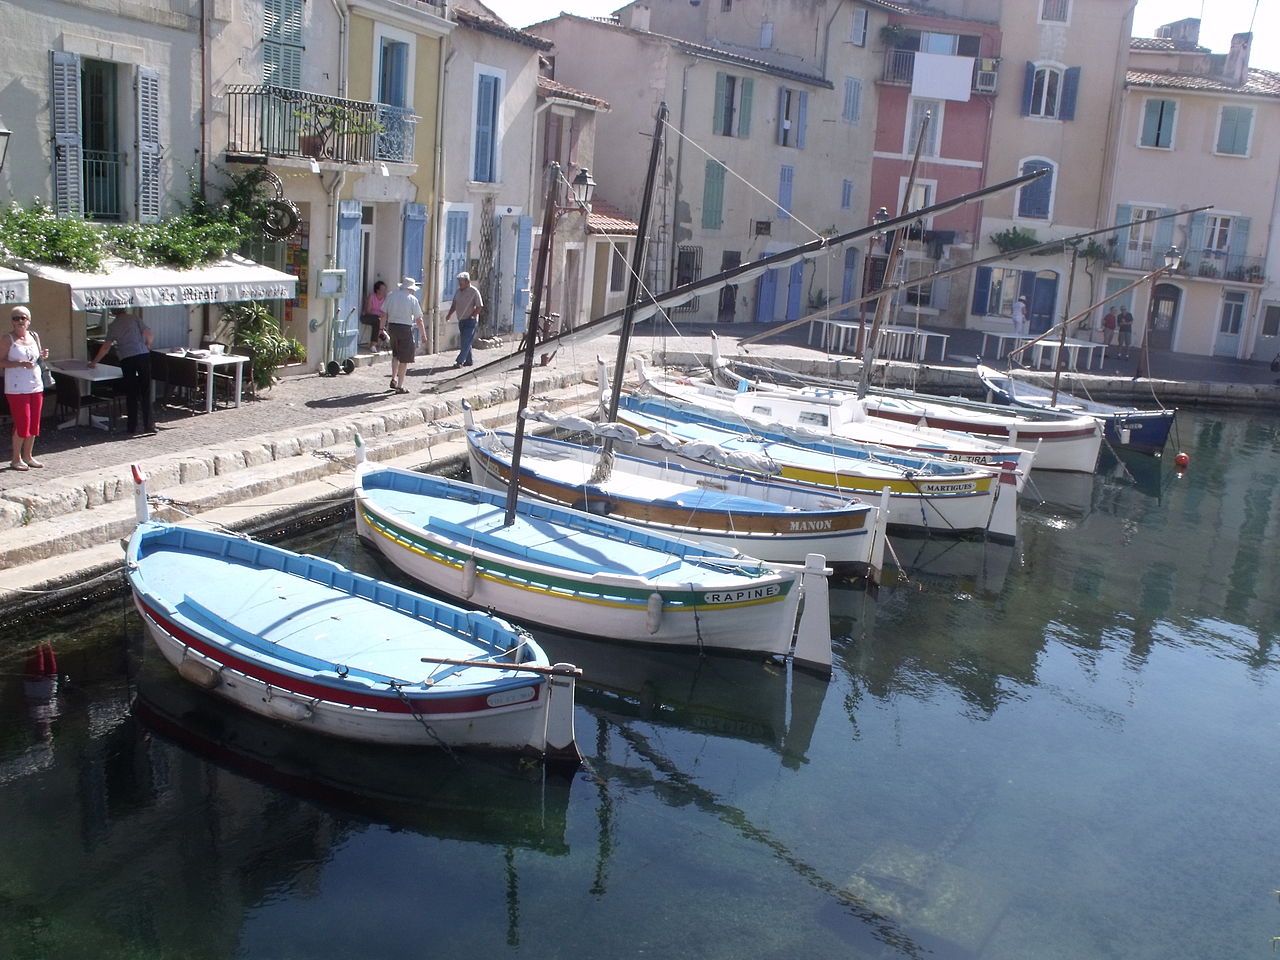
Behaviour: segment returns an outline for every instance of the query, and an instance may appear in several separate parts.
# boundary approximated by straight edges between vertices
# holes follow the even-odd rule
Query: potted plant
[[[269,388],[274,382],[276,369],[297,358],[305,357],[305,348],[298,340],[286,336],[280,331],[275,317],[264,304],[252,300],[229,305],[224,311],[224,322],[234,323],[233,347],[252,356],[252,382],[256,388]]]
[[[385,127],[367,112],[337,103],[317,104],[312,109],[295,111],[305,132],[298,134],[299,154],[312,157],[350,159],[344,155],[350,151],[338,149],[339,142],[346,137],[357,137],[381,133]]]

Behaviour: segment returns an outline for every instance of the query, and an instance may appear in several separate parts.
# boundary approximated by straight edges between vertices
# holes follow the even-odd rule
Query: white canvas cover
[[[18,266],[32,276],[67,285],[70,289],[72,308],[80,311],[168,305],[190,305],[257,300],[293,299],[296,295],[297,278],[237,255],[232,255],[219,261],[186,270],[156,266],[142,266],[117,262],[109,263],[103,272],[87,273],[35,262],[18,262]]]
[[[28,278],[26,274],[0,267],[0,303],[7,304],[27,303],[29,299],[28,284]]]

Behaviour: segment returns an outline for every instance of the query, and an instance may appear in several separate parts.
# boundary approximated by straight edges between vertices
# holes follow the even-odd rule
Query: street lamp
[[[587,167],[581,167],[569,186],[570,197],[577,206],[584,207],[590,206],[596,185]]]
[[[0,119],[0,170],[2,170],[4,165],[11,134],[11,132],[4,123]]]

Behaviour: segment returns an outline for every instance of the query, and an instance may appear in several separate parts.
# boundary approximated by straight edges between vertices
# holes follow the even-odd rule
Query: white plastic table
[[[188,352],[171,354],[175,358],[184,356],[196,363],[197,367],[205,371],[206,384],[205,395],[205,413],[211,413],[213,409],[214,387],[214,376],[217,368],[231,365],[235,365],[234,407],[239,408],[241,404],[244,365],[249,362],[250,357],[227,354],[209,354],[201,356]]]
[[[122,379],[124,373],[120,367],[108,364],[99,363],[90,368],[87,360],[73,359],[56,360],[47,363],[51,371],[71,377],[85,384],[86,395],[93,395],[93,383]],[[92,415],[88,406],[82,406],[78,411],[76,416],[60,424],[59,429],[75,426],[90,426],[105,430],[109,429],[109,418]]]

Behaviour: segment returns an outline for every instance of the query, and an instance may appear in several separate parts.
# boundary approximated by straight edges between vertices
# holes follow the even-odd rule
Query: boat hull
[[[157,649],[183,679],[250,712],[313,733],[357,742],[519,751],[551,758],[576,758],[571,728],[576,667],[550,666],[531,640],[500,620],[455,608],[348,571],[336,564],[223,534],[142,524],[131,540],[129,574],[134,602]],[[490,660],[504,646],[517,650],[528,647],[498,668],[443,666],[441,660]],[[469,642],[467,630],[484,643]],[[568,732],[556,725],[568,721]]]
[[[530,624],[583,635],[661,646],[701,648],[784,656],[791,654],[801,595],[798,572],[764,569],[757,560],[738,557],[711,545],[657,539],[612,521],[518,499],[524,529],[545,527],[547,549],[570,550],[574,556],[544,561],[545,550],[521,558],[507,545],[521,536],[520,524],[509,534],[501,522],[505,497],[479,486],[428,475],[362,464],[357,473],[356,518],[358,535],[404,573],[438,592]],[[662,566],[623,574],[617,567],[636,533],[671,550],[657,549]],[[823,653],[796,650],[796,659],[822,666]],[[827,668],[830,650],[829,633],[824,644]],[[446,522],[438,515],[447,511],[452,519]],[[591,529],[613,533],[597,537]]]
[[[806,489],[762,481],[747,476],[733,477],[614,453],[608,478],[592,478],[601,454],[600,448],[525,436],[520,469],[520,490],[534,497],[597,514],[615,517],[644,527],[716,543],[766,561],[802,562],[807,554],[821,553],[830,564],[852,567],[857,573],[880,570],[885,538],[877,531],[876,509],[867,504]],[[472,431],[468,439],[472,480],[492,489],[507,490],[510,481],[511,437],[507,434]]]

